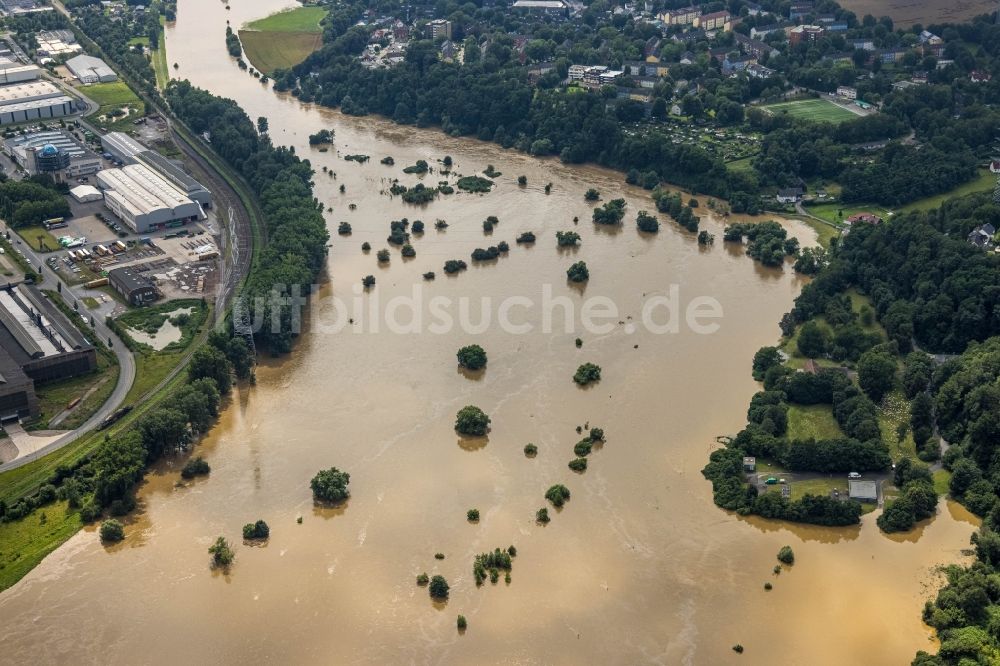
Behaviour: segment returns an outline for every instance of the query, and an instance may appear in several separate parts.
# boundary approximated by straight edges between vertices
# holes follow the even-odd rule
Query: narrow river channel
[[[667,219],[658,236],[639,236],[633,223],[639,209],[655,210],[645,191],[625,187],[620,173],[535,159],[491,145],[369,118],[349,118],[281,96],[237,68],[222,39],[227,18],[236,26],[287,5],[280,0],[234,0],[229,12],[219,0],[179,0],[178,22],[167,31],[168,60],[182,78],[238,101],[252,118],[267,116],[274,140],[310,157],[333,234],[328,269],[312,321],[290,357],[262,360],[256,387],[237,389],[215,428],[196,450],[212,464],[211,477],[181,485],[177,459],[150,474],[123,544],[105,549],[92,528],[78,534],[0,598],[0,663],[274,663],[619,664],[901,664],[934,644],[919,612],[935,588],[937,565],[961,561],[976,520],[957,504],[941,502],[937,516],[910,534],[891,538],[879,533],[872,514],[851,529],[799,527],[731,515],[713,506],[710,484],[699,474],[718,435],[739,431],[756,386],[749,374],[752,354],[779,337],[778,322],[804,284],[791,270],[767,270],[721,242],[723,224],[701,206],[702,225],[719,239],[706,249]],[[352,304],[356,286],[369,273],[378,283],[360,302],[411,295],[473,297],[472,322],[479,322],[480,300],[523,296],[540,303],[545,285],[577,307],[590,298],[608,297],[620,310],[609,331],[463,332],[332,332],[333,296]],[[467,175],[493,165],[502,173],[492,194],[445,196],[418,209],[384,193],[404,166],[447,156]],[[724,311],[717,332],[657,334],[638,324],[644,302],[674,285],[682,308],[699,296],[714,297]],[[384,247],[390,219],[423,219],[429,230],[414,241],[417,258],[377,266],[374,251]],[[332,464],[351,473],[352,498],[337,510],[313,508],[308,482],[315,472]],[[473,555],[511,544],[518,547],[510,584],[474,586]],[[594,229],[583,194],[589,186],[629,202],[625,226],[611,233]],[[568,470],[578,424],[603,426],[608,440],[581,476]],[[494,419],[488,441],[460,441],[453,432],[454,413],[466,404],[478,404]],[[509,256],[447,278],[442,263],[502,239],[513,245]],[[474,341],[488,350],[490,366],[480,378],[456,370],[455,350]],[[239,544],[231,574],[212,573],[206,548],[221,533]],[[547,486],[564,482],[573,497],[543,528],[534,522]],[[413,580],[421,572],[444,574],[451,584],[450,601],[436,606]],[[240,527],[262,517],[272,528],[266,547],[239,545]],[[584,391],[569,378],[587,360],[603,366],[603,381]],[[577,260],[586,260],[592,274],[585,290],[568,286],[564,271]],[[336,145],[324,154],[308,146],[307,135],[325,127],[336,129]],[[583,239],[575,253],[557,250],[554,231],[574,229]],[[775,553],[788,543],[796,552],[795,566],[774,578]],[[532,229],[539,239],[533,247],[513,246],[516,235]],[[809,228],[790,220],[787,227],[807,244],[815,237]],[[501,219],[491,238],[484,238],[481,222],[491,214]],[[342,160],[350,152],[372,156],[364,165]],[[353,236],[336,235],[339,221],[351,222]],[[528,441],[540,447],[534,460],[521,453]],[[454,628],[459,613],[469,618],[464,636]],[[465,511],[476,506],[483,518],[468,524]],[[443,233],[432,228],[436,218],[450,223]],[[434,270],[438,279],[424,283],[421,273]],[[528,321],[527,307],[510,318]],[[391,154],[395,167],[378,163]]]

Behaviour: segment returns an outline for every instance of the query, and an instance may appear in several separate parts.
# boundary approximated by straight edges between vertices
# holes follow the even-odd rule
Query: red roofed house
[[[972,82],[977,83],[985,82],[989,82],[992,78],[990,73],[982,70],[973,70],[970,74],[970,78]]]
[[[858,223],[866,223],[876,225],[882,222],[882,218],[872,213],[863,212],[865,213],[858,213],[850,216],[844,221],[848,224],[852,225]]]

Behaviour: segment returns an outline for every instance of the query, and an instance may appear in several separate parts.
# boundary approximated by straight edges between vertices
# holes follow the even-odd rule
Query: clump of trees
[[[100,539],[104,542],[121,542],[124,538],[124,527],[121,522],[113,518],[101,522],[100,530]]]
[[[408,243],[403,245],[401,249],[401,255],[405,258],[413,258],[416,256],[416,252],[411,244]]]
[[[497,224],[499,224],[499,219],[495,216],[490,215],[483,222],[483,227],[484,233],[488,234],[492,232]]]
[[[569,281],[576,283],[581,283],[589,280],[589,271],[585,261],[579,261],[571,265],[567,272],[567,277]]]
[[[226,569],[232,564],[235,559],[235,553],[229,543],[224,536],[219,536],[208,551],[212,557],[212,567]]]
[[[588,362],[579,366],[573,377],[573,381],[579,385],[584,386],[601,379],[601,370],[600,366]]]
[[[526,231],[519,235],[516,239],[516,244],[530,244],[536,242],[536,238],[534,233],[530,231]]]
[[[587,468],[587,458],[577,458],[570,461],[568,464],[569,469],[576,472],[584,472]]]
[[[697,232],[701,220],[694,213],[692,207],[683,204],[679,193],[671,193],[665,190],[656,188],[652,195],[657,207],[658,211],[667,214],[676,222],[681,226],[691,232]]]
[[[459,179],[456,184],[459,189],[472,193],[486,193],[490,192],[494,183],[489,179],[478,176],[466,176]]]
[[[545,493],[544,497],[552,503],[557,508],[562,507],[566,501],[570,499],[570,492],[568,488],[561,484],[554,484]]]
[[[473,564],[473,575],[477,587],[482,585],[488,573],[494,585],[498,580],[499,576],[499,571],[505,571],[509,573],[512,569],[512,560],[513,554],[508,551],[497,548],[493,551],[479,554],[475,556]]]
[[[596,201],[600,199],[600,194],[598,190],[594,188],[589,188],[585,193],[584,197],[586,201]]]
[[[270,532],[269,527],[264,520],[257,520],[257,522],[245,524],[242,531],[244,540],[251,540],[260,541],[268,539]]]
[[[429,593],[431,598],[437,600],[444,600],[448,599],[450,587],[446,579],[440,575],[434,575],[431,579],[429,586]]]
[[[376,252],[377,261],[380,263],[388,263],[390,260],[390,254],[388,249],[383,249]]]
[[[473,251],[471,256],[473,261],[482,262],[496,260],[500,255],[500,249],[494,245],[486,249],[477,248]]]
[[[313,494],[314,500],[322,502],[333,503],[342,502],[349,497],[348,487],[350,479],[349,473],[341,471],[335,467],[319,471],[312,479],[310,484]]]
[[[183,467],[181,471],[182,478],[191,479],[197,476],[206,475],[210,473],[210,465],[200,456],[188,460]]]
[[[767,266],[781,266],[784,262],[786,256],[794,256],[798,254],[799,246],[797,238],[787,238],[787,232],[779,223],[772,221],[756,223],[740,223],[726,226],[723,239],[727,242],[737,242],[742,243],[745,237],[748,242],[746,250],[747,254]]]
[[[334,135],[334,131],[329,129],[322,129],[317,132],[308,136],[309,145],[324,145],[332,143]],[[392,158],[389,157],[381,161],[384,163],[391,163]],[[368,156],[362,156],[365,158],[356,161],[362,162],[368,160]],[[390,162],[386,162],[386,159],[390,160]],[[352,156],[356,158],[361,156]]]
[[[593,223],[601,225],[617,225],[621,223],[625,213],[626,203],[624,199],[614,199],[593,210]]]
[[[460,434],[468,436],[485,436],[489,430],[490,418],[481,409],[475,406],[469,405],[459,410],[456,417],[455,430]]]
[[[794,563],[794,554],[793,550],[789,545],[784,546],[778,551],[777,558],[779,561],[787,565],[790,565]]]
[[[568,247],[577,245],[580,241],[580,238],[579,234],[573,231],[556,231],[557,246],[562,247]],[[531,238],[534,238],[533,233]]]
[[[647,233],[655,233],[659,231],[659,221],[655,216],[650,214],[644,210],[638,212],[637,221],[637,226],[640,231]]]
[[[467,269],[467,264],[462,260],[456,260],[447,260],[444,265],[443,269],[446,274],[453,274]]]
[[[487,355],[484,349],[478,345],[474,344],[465,346],[459,349],[457,353],[457,357],[459,365],[467,369],[475,371],[484,368],[487,364]]]
[[[428,163],[424,160],[417,160],[415,164],[404,168],[403,172],[407,174],[425,174],[429,169]]]

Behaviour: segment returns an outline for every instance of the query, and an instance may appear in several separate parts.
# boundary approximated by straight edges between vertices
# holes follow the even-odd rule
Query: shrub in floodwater
[[[373,287],[376,283],[376,278],[372,275],[367,275],[362,279],[362,283],[363,287],[368,288]]]
[[[586,363],[579,366],[573,377],[574,382],[582,386],[601,380],[601,367],[592,363]]]
[[[363,252],[369,252],[371,249],[371,245],[370,243],[366,241],[367,242],[363,242],[361,247]]]
[[[243,526],[243,538],[247,540],[263,540],[269,538],[269,527],[264,520],[259,520],[254,523],[249,523]]]
[[[181,471],[182,478],[189,479],[202,475],[207,475],[210,471],[210,466],[202,457],[197,457],[188,460],[183,467]]]
[[[585,457],[591,453],[593,445],[593,441],[588,437],[578,442],[574,447],[574,454],[580,457]]]
[[[589,433],[590,439],[595,442],[604,441],[604,432],[602,428],[596,427],[591,427]]]
[[[767,581],[764,585],[764,589],[770,591],[773,587],[772,583],[768,582]]]
[[[124,527],[121,522],[113,518],[103,521],[100,527],[100,540],[107,542],[118,542],[124,539]]]
[[[416,584],[419,586],[423,586],[428,585],[430,579],[427,573],[420,573],[416,578]]]
[[[549,522],[550,520],[547,509],[543,507],[539,509],[536,513],[536,520],[538,523],[545,524]]]
[[[227,540],[223,536],[219,536],[215,542],[208,550],[212,557],[212,566],[224,568],[232,564],[235,558],[235,554]]]
[[[489,429],[490,419],[481,409],[475,406],[470,405],[461,409],[457,414],[456,418],[455,429],[459,434],[471,436],[484,436]]]
[[[480,519],[480,513],[478,509],[471,509],[467,511],[467,520],[470,522],[478,522]]]
[[[335,466],[326,470],[322,470],[315,475],[310,483],[313,494],[315,500],[327,502],[341,502],[350,496],[347,488],[350,478],[349,473],[340,471]]]
[[[524,452],[525,456],[529,457],[533,457],[537,455],[538,450],[537,446],[531,443],[525,445]]]
[[[568,488],[561,484],[555,484],[548,489],[545,494],[545,498],[549,500],[555,507],[562,507],[566,501],[570,498],[570,492]]]
[[[439,553],[435,553],[434,558],[438,560],[442,560],[445,559],[445,555],[443,553],[437,552]]]
[[[733,651],[739,654],[743,654],[744,648],[741,644],[737,644],[732,647]]]
[[[445,578],[440,575],[436,575],[430,580],[429,590],[430,596],[435,599],[447,599],[449,594],[450,587]]]
[[[577,458],[569,462],[568,465],[569,469],[576,472],[581,472],[586,471],[587,467],[587,458]]]
[[[777,559],[781,562],[785,564],[789,565],[793,564],[794,560],[794,552],[790,546],[787,545],[782,547],[779,551],[777,555]]]
[[[459,349],[457,353],[457,359],[460,366],[470,370],[479,370],[486,366],[488,361],[486,353],[481,346],[474,344],[465,346]]]
[[[467,623],[466,619],[464,615],[458,615],[457,620],[457,629],[464,632],[467,628]]]

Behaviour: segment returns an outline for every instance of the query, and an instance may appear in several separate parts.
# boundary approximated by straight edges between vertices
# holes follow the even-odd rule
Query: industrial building
[[[52,59],[65,58],[75,53],[82,52],[82,47],[76,41],[75,36],[71,30],[51,30],[38,32],[36,36],[37,47],[35,55]]]
[[[26,375],[35,382],[62,379],[87,373],[95,369],[97,364],[95,349],[60,311],[33,285],[21,284],[0,289],[0,346],[17,364]]]
[[[123,267],[113,269],[108,272],[109,284],[114,289],[131,305],[139,306],[155,301],[159,294],[153,282],[136,267]]]
[[[3,149],[20,167],[30,174],[48,173],[57,181],[66,181],[96,173],[101,169],[102,164],[100,156],[87,148],[66,131],[60,130],[47,130],[13,137],[4,141]]]
[[[189,198],[199,203],[206,208],[210,208],[212,203],[211,192],[172,161],[151,150],[123,132],[111,132],[101,137],[102,146],[105,152],[124,164],[142,164],[154,171],[181,191]]]
[[[0,421],[23,417],[35,416],[39,410],[37,397],[34,390],[34,383],[23,371],[14,359],[0,346]]]
[[[120,168],[101,171],[97,174],[98,185],[104,192],[105,206],[137,233],[145,233],[167,227],[180,226],[187,222],[204,219],[205,215],[201,205],[186,196],[181,190],[157,173],[142,164],[130,164]]]
[[[66,94],[53,84],[46,81],[29,82],[0,86],[0,125],[24,122],[50,118],[56,118],[73,113],[76,109],[76,100]]]
[[[81,83],[86,84],[113,82],[117,80],[117,75],[102,59],[83,54],[67,60],[65,64],[69,70]]]
[[[41,75],[41,69],[37,66],[32,64],[26,65],[21,62],[11,55],[0,55],[0,85],[16,83],[21,83],[38,79]]]

